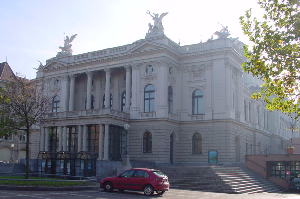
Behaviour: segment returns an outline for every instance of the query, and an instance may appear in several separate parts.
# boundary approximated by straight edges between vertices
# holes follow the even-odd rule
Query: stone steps
[[[180,166],[173,166],[167,167],[158,168],[169,176],[169,180],[172,188],[186,189],[195,190],[203,190],[216,192],[237,193],[249,193],[272,192],[280,192],[279,188],[268,181],[254,174],[247,170],[243,169],[239,167],[203,166],[186,166],[188,167]]]

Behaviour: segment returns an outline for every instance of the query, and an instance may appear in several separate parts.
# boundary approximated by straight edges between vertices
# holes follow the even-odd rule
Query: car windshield
[[[155,171],[152,171],[156,176],[161,177],[167,177],[165,176],[167,175],[162,172],[158,170],[153,170]]]

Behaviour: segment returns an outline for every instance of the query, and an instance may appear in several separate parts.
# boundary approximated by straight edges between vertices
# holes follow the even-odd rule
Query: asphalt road
[[[142,192],[132,192],[126,191],[122,193],[116,191],[111,193],[93,190],[87,191],[61,191],[57,192],[33,191],[14,191],[0,190],[0,199],[19,199],[23,198],[30,199],[83,199],[131,199],[141,198],[145,199],[148,198],[171,199],[300,199],[300,194],[295,193],[291,194],[283,193],[270,193],[248,194],[233,194],[217,193],[198,191],[181,190],[175,189],[171,189],[162,196],[155,195],[150,197],[144,196]]]

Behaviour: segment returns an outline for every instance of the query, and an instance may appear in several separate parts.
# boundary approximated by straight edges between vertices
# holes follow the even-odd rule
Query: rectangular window
[[[74,126],[72,127],[68,127],[69,130],[68,135],[68,151],[71,152],[76,153],[78,150],[78,132],[76,131],[76,127]]]
[[[98,153],[99,151],[99,125],[92,125],[88,126],[88,150],[89,152],[93,152]]]
[[[59,147],[58,144],[58,140],[59,142],[58,136],[57,127],[50,127],[49,130],[49,141],[48,150],[51,152],[55,152],[59,150],[58,147]]]

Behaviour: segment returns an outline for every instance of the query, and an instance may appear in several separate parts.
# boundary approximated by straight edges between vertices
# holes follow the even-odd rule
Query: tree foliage
[[[251,9],[245,12],[245,16],[240,17],[240,21],[242,26],[243,31],[250,41],[250,45],[244,47],[245,55],[248,61],[243,64],[243,69],[264,81],[259,92],[253,93],[251,98],[258,99],[263,99],[266,103],[266,108],[270,110],[278,110],[296,116],[296,118],[300,116],[300,30],[300,17],[299,6],[300,4],[298,0],[258,0],[258,3],[264,11],[263,19],[254,18]]]
[[[27,139],[26,144],[26,177],[28,177],[29,169],[29,152],[30,132],[33,125],[38,125],[44,114],[47,111],[49,103],[49,99],[43,96],[39,93],[35,82],[20,78],[17,78],[15,81],[6,83],[4,87],[0,91],[0,111],[1,115],[0,120],[0,133],[5,134],[17,132],[18,130],[22,130],[26,132]]]

